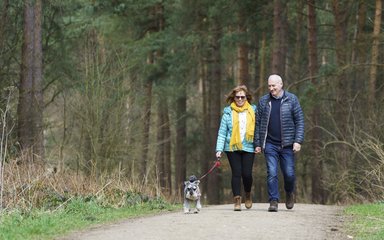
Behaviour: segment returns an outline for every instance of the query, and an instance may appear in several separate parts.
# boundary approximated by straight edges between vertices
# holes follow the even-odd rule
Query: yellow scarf
[[[232,117],[233,126],[232,133],[230,141],[230,150],[242,150],[242,143],[240,134],[239,119],[238,112],[242,112],[247,110],[246,125],[246,134],[245,138],[247,142],[251,142],[253,141],[255,125],[255,113],[253,107],[246,101],[244,105],[242,107],[238,107],[233,101],[231,104],[232,113],[233,119]]]

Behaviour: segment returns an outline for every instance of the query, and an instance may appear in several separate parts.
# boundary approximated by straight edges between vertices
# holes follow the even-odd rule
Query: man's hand
[[[295,152],[299,152],[301,149],[301,144],[297,143],[294,143],[293,146],[293,151]]]

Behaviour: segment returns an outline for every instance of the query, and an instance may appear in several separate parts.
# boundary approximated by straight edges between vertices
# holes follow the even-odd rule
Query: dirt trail
[[[95,228],[86,231],[74,233],[62,239],[103,240],[111,239],[116,240],[122,239],[165,240],[215,240],[238,239],[244,240],[253,239],[263,240],[276,239],[301,239],[305,240],[342,239],[348,239],[347,235],[342,231],[343,220],[341,216],[342,207],[306,204],[295,204],[294,210],[286,210],[284,204],[279,204],[279,210],[277,213],[265,211],[269,205],[265,203],[253,204],[253,209],[237,212],[233,211],[233,205],[223,205],[204,207],[199,214],[184,214],[182,211],[147,217],[137,218],[123,221],[113,224]]]

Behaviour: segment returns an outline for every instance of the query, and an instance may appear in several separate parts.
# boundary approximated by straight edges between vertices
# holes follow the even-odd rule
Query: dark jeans
[[[267,169],[267,183],[268,187],[269,201],[275,200],[279,202],[280,195],[279,197],[278,178],[278,166],[279,164],[284,178],[284,188],[287,193],[290,193],[294,191],[295,183],[295,163],[294,154],[292,146],[283,148],[281,146],[272,144],[267,142],[264,151],[266,161]]]
[[[232,188],[233,196],[241,196],[241,180],[243,183],[245,193],[246,192],[250,192],[252,185],[253,181],[252,172],[255,154],[253,153],[241,151],[236,151],[232,152],[226,152],[230,165],[232,171],[232,175],[231,184]]]

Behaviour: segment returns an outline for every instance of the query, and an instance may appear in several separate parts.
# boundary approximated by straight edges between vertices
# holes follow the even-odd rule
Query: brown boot
[[[235,196],[234,199],[234,211],[241,211],[241,196]]]
[[[251,192],[245,192],[245,207],[248,209],[252,208],[252,197]]]

